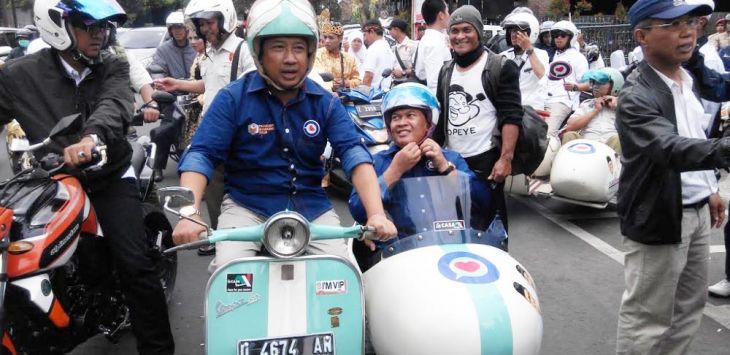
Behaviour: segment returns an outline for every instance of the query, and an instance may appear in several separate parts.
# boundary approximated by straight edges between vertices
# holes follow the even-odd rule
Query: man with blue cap
[[[617,354],[685,354],[700,324],[706,299],[710,228],[721,224],[724,218],[724,206],[717,193],[718,187],[713,168],[730,166],[730,138],[707,139],[701,121],[704,111],[693,85],[695,79],[681,65],[691,59],[695,49],[699,24],[698,16],[711,14],[711,6],[677,0],[638,0],[628,12],[635,39],[643,49],[644,59],[629,76],[619,96],[616,124],[623,152],[624,167],[620,178],[618,208],[625,250],[625,289],[618,317]]]

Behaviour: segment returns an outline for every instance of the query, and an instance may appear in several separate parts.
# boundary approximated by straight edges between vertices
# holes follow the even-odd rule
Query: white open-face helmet
[[[302,37],[307,40],[309,58],[307,72],[311,71],[314,63],[318,40],[318,30],[315,12],[310,2],[306,0],[257,0],[251,7],[247,21],[247,42],[255,64],[259,72],[267,81],[271,85],[277,89],[284,90],[270,80],[264,71],[260,61],[261,55],[261,40],[270,37]]]
[[[121,25],[126,21],[127,17],[123,8],[114,0],[36,0],[34,4],[34,21],[42,39],[50,46],[60,51],[76,50],[77,41],[70,27],[72,22],[114,22]]]
[[[175,25],[180,25],[185,26],[185,17],[182,11],[177,11],[170,13],[166,19],[166,25],[168,28]]]
[[[569,21],[564,20],[556,23],[552,26],[551,31],[552,42],[553,48],[555,45],[555,36],[552,34],[555,32],[565,32],[571,35],[569,46],[575,48],[579,48],[578,43],[577,36],[579,32],[575,24]]]
[[[535,16],[526,12],[516,12],[508,15],[502,23],[502,27],[506,30],[506,40],[509,45],[512,45],[509,33],[510,27],[518,27],[522,30],[529,30],[529,38],[531,43],[537,42],[540,31],[539,22]]]
[[[209,19],[218,18],[220,30],[229,34],[234,32],[238,23],[236,11],[231,0],[191,0],[184,11],[185,18],[190,19],[195,25],[199,37],[204,38],[200,32],[199,20],[204,19]]]

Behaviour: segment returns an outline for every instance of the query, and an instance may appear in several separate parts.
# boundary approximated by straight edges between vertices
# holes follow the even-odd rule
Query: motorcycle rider
[[[191,0],[185,10],[185,16],[193,22],[198,37],[208,44],[207,56],[200,64],[201,80],[185,80],[174,78],[164,78],[155,82],[158,88],[169,92],[180,91],[191,93],[205,94],[201,115],[201,119],[205,119],[205,114],[214,98],[221,89],[231,81],[231,76],[236,77],[255,67],[249,51],[243,40],[234,34],[238,22],[235,8],[231,0]],[[223,170],[220,166],[216,171],[206,190],[206,204],[212,228],[217,228],[224,193],[223,188]],[[215,251],[214,246],[209,247],[201,247],[198,252],[201,255],[212,255]],[[235,57],[238,52],[238,61],[233,64]]]
[[[389,198],[389,189],[401,179],[413,177],[450,175],[461,173],[474,177],[473,173],[464,159],[456,152],[443,148],[430,137],[439,118],[439,102],[426,86],[416,83],[403,83],[390,90],[383,99],[382,108],[385,122],[393,142],[390,148],[377,154],[373,157],[375,169],[380,187],[382,202],[398,227],[399,238],[410,235],[415,232],[404,227],[408,225],[407,218]],[[351,214],[356,221],[363,224],[366,220],[366,212],[359,194],[353,191],[348,202]],[[376,245],[365,239],[366,244],[374,251]],[[378,247],[383,247],[386,243],[377,243]]]
[[[25,129],[30,142],[38,142],[46,136],[61,117],[79,113],[84,121],[84,128],[77,136],[61,139],[41,154],[50,151],[63,153],[65,163],[72,168],[91,162],[92,148],[106,144],[109,161],[100,171],[81,173],[79,177],[94,207],[112,258],[116,266],[125,300],[129,307],[133,331],[137,339],[137,349],[140,354],[173,354],[174,347],[163,290],[148,253],[142,217],[142,207],[130,162],[131,148],[125,136],[133,105],[133,98],[129,86],[129,64],[123,59],[101,50],[108,37],[110,22],[123,23],[126,19],[126,13],[115,0],[36,0],[34,4],[34,17],[42,37],[52,48],[42,50],[6,64],[0,69],[0,122],[6,123],[15,117]]]
[[[551,67],[560,65],[556,72],[570,71],[570,74],[564,79],[548,80],[548,96],[546,107],[550,113],[548,120],[548,134],[557,131],[563,122],[579,103],[578,81],[588,69],[588,63],[586,57],[581,54],[578,49],[577,38],[578,30],[572,22],[563,20],[556,23],[552,26],[551,33],[552,42],[557,51],[551,60]],[[553,71],[549,69],[549,73]]]
[[[524,12],[514,12],[506,17],[502,25],[506,32],[507,44],[513,47],[501,54],[514,61],[520,68],[520,88],[522,100],[522,104],[530,106],[536,110],[544,110],[547,97],[547,77],[546,72],[548,67],[549,59],[547,52],[533,45],[538,39],[539,24],[534,15]]]
[[[166,24],[170,39],[162,43],[156,50],[153,56],[152,63],[160,66],[169,77],[186,80],[189,78],[190,69],[196,56],[195,50],[191,46],[187,38],[188,32],[182,11],[174,11],[166,19]],[[180,128],[173,119],[161,121],[160,126],[151,131],[152,140],[157,146],[156,155],[154,161],[155,176],[157,181],[161,181],[163,177],[163,171],[167,165],[170,148],[179,135]],[[167,117],[172,118],[174,107],[168,104],[166,112],[162,113]]]
[[[9,60],[19,58],[23,56],[27,53],[27,49],[30,41],[34,39],[37,34],[37,30],[33,31],[34,26],[27,26],[24,28],[19,30],[15,35],[18,43],[17,47],[13,48],[5,60]]]
[[[539,49],[545,50],[548,54],[550,61],[555,53],[555,49],[552,43],[552,39],[550,33],[552,26],[556,23],[553,21],[548,21],[543,22],[540,26],[539,31],[539,36],[537,41],[534,46]]]
[[[340,225],[339,219],[320,184],[324,171],[320,158],[329,140],[363,200],[368,216],[367,224],[376,227],[379,238],[386,239],[395,236],[396,230],[383,211],[377,179],[372,166],[372,159],[339,99],[307,77],[313,66],[318,37],[316,17],[311,4],[305,0],[284,0],[278,2],[259,0],[253,4],[248,17],[248,42],[257,70],[248,73],[219,92],[199,127],[190,147],[180,162],[181,185],[194,191],[195,203],[180,211],[188,217],[199,219],[198,209],[206,186],[217,164],[223,163],[225,167],[225,197],[217,229],[234,228],[262,223],[272,214],[287,209],[297,211],[314,223]],[[216,246],[217,254],[210,267],[210,272],[234,258],[253,256],[261,249],[261,243],[241,242],[221,242]],[[177,244],[196,241],[205,229],[192,221],[181,219],[175,227],[173,238]],[[308,253],[348,255],[344,240],[310,242]]]

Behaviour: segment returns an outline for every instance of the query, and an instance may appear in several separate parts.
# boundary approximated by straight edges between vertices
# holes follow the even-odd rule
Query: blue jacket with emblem
[[[348,175],[360,163],[372,164],[372,159],[339,99],[308,78],[297,96],[285,105],[270,93],[264,79],[254,70],[223,88],[217,94],[192,140],[190,148],[181,161],[178,168],[179,173],[191,171],[204,174],[210,182],[216,164],[225,163],[225,192],[237,203],[265,217],[286,209],[299,212],[309,220],[313,220],[333,207],[320,184],[325,172],[321,158],[328,140]]]
[[[384,180],[383,175],[392,162],[395,156],[400,149],[397,145],[393,144],[389,149],[379,153],[374,156],[374,165],[376,173],[378,177],[383,205],[386,210],[391,217],[398,230],[398,237],[401,238],[409,236],[415,232],[409,211],[402,211],[402,206],[395,201],[391,201],[389,189]],[[412,168],[401,176],[401,179],[416,177],[420,177],[437,176],[441,175],[432,165],[428,159],[424,158]],[[445,158],[455,166],[459,174],[465,174],[471,178],[477,180],[475,174],[470,170],[466,161],[456,152],[446,149],[442,149]],[[348,202],[351,214],[358,223],[364,224],[367,219],[364,207],[357,193],[353,191]],[[480,201],[489,201],[489,192],[487,187],[481,190],[485,195],[476,197]],[[389,243],[376,242],[377,245],[381,247]]]

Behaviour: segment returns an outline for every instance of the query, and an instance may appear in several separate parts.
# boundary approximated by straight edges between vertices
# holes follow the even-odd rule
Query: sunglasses
[[[554,31],[556,32],[551,32],[551,36],[555,38],[567,37],[571,36],[568,33],[560,31]]]
[[[108,22],[103,21],[101,22],[96,22],[88,25],[82,22],[73,24],[73,26],[86,32],[92,36],[100,34],[105,33],[109,30],[111,26]]]

